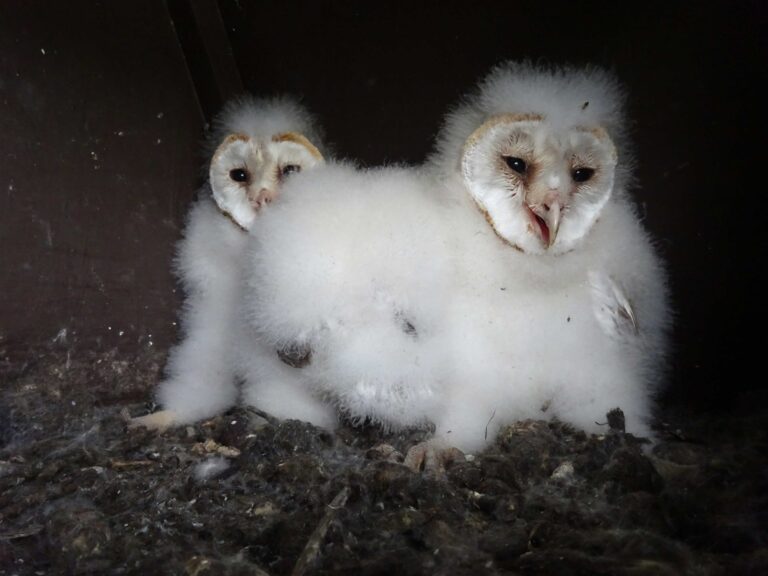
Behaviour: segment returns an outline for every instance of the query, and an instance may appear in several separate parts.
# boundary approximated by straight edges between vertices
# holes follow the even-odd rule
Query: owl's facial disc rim
[[[219,210],[238,226],[241,230],[248,230],[255,217],[250,206],[246,207],[242,201],[225,190],[234,185],[240,189],[247,187],[248,182],[238,182],[231,178],[231,170],[227,164],[225,157],[236,143],[240,145],[252,146],[252,139],[244,133],[231,133],[224,137],[212,157],[209,169],[209,182],[213,199]],[[245,171],[249,172],[247,165],[242,167]]]
[[[477,144],[480,140],[489,130],[502,124],[531,123],[542,122],[543,116],[531,113],[510,113],[508,114],[501,114],[492,116],[488,119],[470,134],[465,143],[462,157],[465,157],[468,150]]]
[[[300,145],[307,149],[311,156],[312,156],[321,163],[324,162],[324,157],[318,148],[307,138],[303,134],[289,131],[273,135],[271,139],[274,143],[287,142],[292,142]]]

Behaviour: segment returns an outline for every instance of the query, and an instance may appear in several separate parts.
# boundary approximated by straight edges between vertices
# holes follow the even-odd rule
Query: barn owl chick
[[[623,123],[621,88],[609,74],[596,69],[549,68],[514,63],[496,67],[467,101],[448,116],[430,162],[447,194],[455,199],[454,232],[457,283],[449,319],[458,361],[445,393],[448,399],[436,429],[461,446],[477,449],[485,445],[500,426],[516,419],[551,415],[593,432],[601,429],[595,424],[614,406],[625,410],[629,431],[648,436],[652,396],[662,376],[670,316],[666,278],[663,267],[628,195],[631,160]]]
[[[492,442],[501,426],[519,419],[553,416],[590,431],[602,430],[596,423],[617,406],[624,410],[629,431],[647,435],[652,393],[661,376],[670,314],[664,270],[628,196],[631,163],[623,127],[621,90],[610,76],[598,70],[553,69],[511,64],[494,69],[462,106],[450,113],[425,169],[358,170],[353,167],[331,164],[286,183],[286,200],[266,214],[252,233],[256,249],[249,258],[247,309],[253,327],[267,344],[312,348],[312,363],[300,371],[305,387],[314,389],[354,420],[373,421],[391,429],[432,422],[436,428],[435,446],[477,451]]]
[[[322,156],[319,151],[303,134],[293,131],[287,131],[261,137],[238,133],[227,135],[214,154],[210,165],[209,178],[213,197],[218,207],[244,229],[249,229],[262,206],[275,199],[282,181],[291,175],[322,161]]]
[[[499,237],[521,251],[532,254],[568,252],[588,232],[611,194],[617,157],[612,141],[600,126],[574,126],[562,133],[558,126],[551,126],[541,114],[520,113],[497,115],[482,124],[470,137],[464,147],[461,171],[470,193]]]
[[[441,398],[437,387],[443,351],[434,335],[446,307],[438,281],[448,276],[449,257],[442,215],[445,208],[429,184],[431,180],[420,170],[396,167],[361,170],[349,164],[330,163],[307,174],[301,174],[286,184],[284,200],[267,212],[251,232],[255,248],[251,254],[247,297],[248,317],[262,341],[274,347],[312,350],[311,361],[298,372],[305,388],[312,390],[352,422],[372,422],[389,429],[425,425]],[[288,416],[293,409],[293,398],[285,396],[283,409]],[[268,389],[279,390],[277,383]]]
[[[256,99],[249,97],[230,103],[215,121],[212,138],[215,148],[210,161],[208,182],[189,212],[183,238],[179,243],[175,267],[186,295],[182,317],[183,339],[170,353],[166,373],[167,378],[159,386],[157,397],[164,410],[133,420],[131,424],[162,428],[172,424],[189,422],[213,415],[233,404],[237,396],[236,380],[245,369],[242,365],[249,340],[240,313],[243,259],[248,237],[247,230],[253,226],[265,205],[277,197],[283,184],[294,175],[324,161],[315,143],[319,143],[319,133],[307,111],[288,98]]]

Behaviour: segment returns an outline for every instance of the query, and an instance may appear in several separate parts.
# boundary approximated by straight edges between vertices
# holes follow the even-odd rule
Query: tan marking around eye
[[[210,164],[214,164],[217,162],[218,158],[229,145],[236,141],[242,141],[247,142],[251,139],[249,137],[243,134],[238,133],[234,133],[226,136],[222,141],[215,151]]]
[[[304,146],[310,153],[313,156],[319,160],[323,160],[323,156],[320,152],[306,137],[301,134],[293,132],[286,132],[284,133],[280,133],[272,136],[272,141],[277,143],[280,142],[290,141]]]
[[[520,113],[518,114],[504,114],[491,117],[471,134],[465,143],[462,157],[470,147],[477,143],[486,132],[492,128],[500,124],[508,124],[520,122],[535,122],[540,121],[544,118],[539,114]]]
[[[518,173],[508,166],[505,160],[505,154],[497,157],[496,164],[497,162],[497,170],[505,177],[507,182],[511,185],[523,185],[533,177],[534,171],[534,166],[526,162],[526,171],[522,174]]]

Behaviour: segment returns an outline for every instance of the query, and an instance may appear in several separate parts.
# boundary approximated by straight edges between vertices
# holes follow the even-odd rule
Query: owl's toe
[[[170,410],[163,410],[143,416],[134,418],[127,417],[126,421],[128,429],[143,427],[153,431],[162,432],[168,428],[178,423],[178,418],[176,413]]]
[[[465,460],[465,456],[463,452],[457,448],[452,446],[448,446],[441,442],[433,439],[414,445],[408,450],[403,463],[405,465],[415,472],[423,472],[436,475],[443,475],[447,467],[456,462],[460,462]]]

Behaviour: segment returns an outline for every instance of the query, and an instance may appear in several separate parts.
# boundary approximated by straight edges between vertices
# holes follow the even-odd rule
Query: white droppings
[[[229,466],[228,462],[224,457],[214,456],[206,459],[196,465],[193,472],[195,479],[199,482],[205,482],[210,479],[226,470]]]
[[[46,55],[46,52],[44,48],[40,48],[40,52],[44,55]]]
[[[555,469],[551,475],[551,478],[557,480],[566,480],[570,479],[574,476],[575,470],[573,464],[569,461],[564,462]]]

